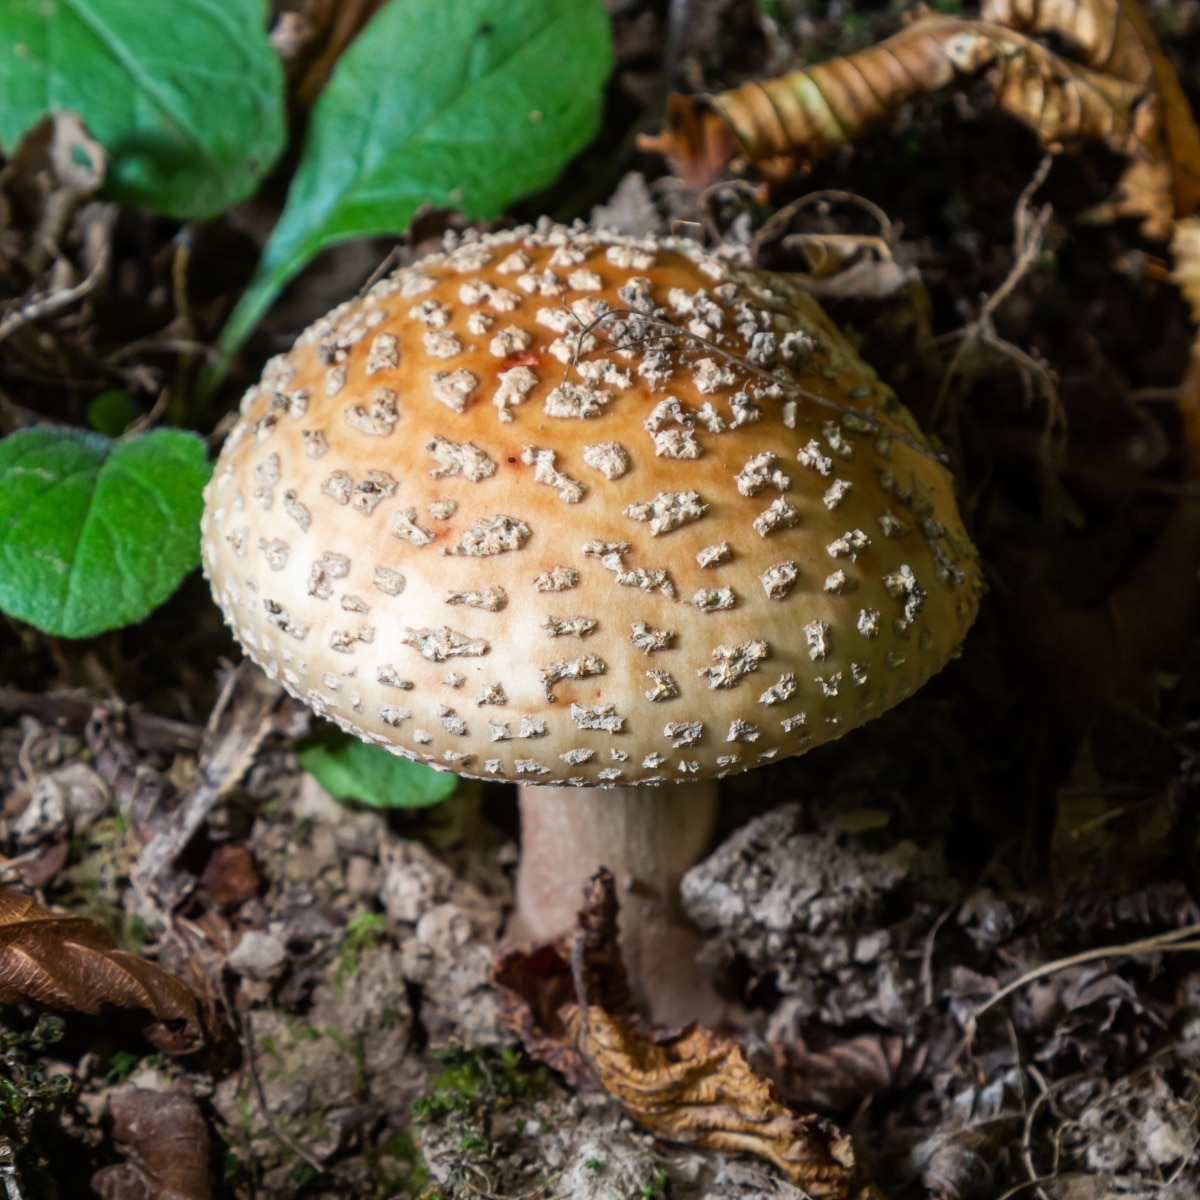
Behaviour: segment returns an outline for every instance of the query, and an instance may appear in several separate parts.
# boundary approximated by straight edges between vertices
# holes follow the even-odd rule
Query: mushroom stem
[[[707,849],[715,826],[717,787],[713,780],[648,789],[624,787],[610,789],[530,786],[520,788],[522,850],[516,889],[517,908],[508,933],[515,940],[550,940],[573,928],[584,884],[601,865],[613,872],[620,890],[620,943],[635,1000],[657,1023],[670,1024],[714,1018],[720,1003],[695,961],[700,939],[686,919],[679,897],[679,880]]]

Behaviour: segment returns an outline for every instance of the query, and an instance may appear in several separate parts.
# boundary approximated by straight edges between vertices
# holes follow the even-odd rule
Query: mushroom
[[[622,940],[634,986],[657,1019],[678,1019],[695,1001],[690,938],[675,892],[680,875],[705,851],[715,812],[715,780],[835,739],[909,695],[954,656],[978,608],[981,575],[954,501],[952,480],[907,413],[809,296],[779,276],[739,267],[685,242],[642,240],[547,224],[449,241],[439,253],[385,277],[311,326],[246,395],[206,493],[202,559],[216,598],[249,656],[319,714],[367,741],[444,771],[521,784],[522,841],[515,926],[540,939],[570,927],[582,882],[602,863],[623,883]]]

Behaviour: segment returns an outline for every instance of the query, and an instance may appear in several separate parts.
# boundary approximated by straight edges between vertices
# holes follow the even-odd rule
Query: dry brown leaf
[[[97,1014],[107,1006],[142,1010],[151,1020],[144,1033],[160,1049],[173,1053],[190,1053],[202,1047],[209,1037],[199,1000],[180,979],[150,961],[117,948],[114,938],[95,921],[51,913],[28,896],[0,887],[0,1005],[28,1000],[54,1008]]]
[[[617,892],[611,873],[601,869],[589,883],[575,933],[554,943],[513,949],[496,958],[491,979],[501,989],[503,1022],[519,1036],[530,1054],[567,1075],[574,1086],[599,1086],[617,1099],[629,1115],[660,1137],[726,1153],[754,1155],[772,1162],[815,1198],[875,1197],[876,1193],[856,1164],[850,1141],[830,1122],[816,1116],[798,1116],[789,1111],[772,1084],[754,1073],[736,1041],[706,1029],[648,1030],[633,1011],[617,940]]]
[[[111,1095],[110,1106],[113,1117],[113,1140],[127,1161],[100,1169],[92,1176],[92,1188],[105,1200],[126,1200],[134,1196],[146,1200],[210,1200],[212,1193],[210,1177],[210,1139],[207,1126],[193,1098],[179,1086],[166,1094],[126,1084]]]
[[[847,1038],[831,1030],[820,1029],[814,1045],[808,1045],[800,1035],[792,1043],[770,1043],[782,1093],[792,1103],[832,1110],[846,1110],[894,1087],[904,1074],[912,1075],[912,1064],[906,1061],[905,1039],[901,1035],[873,1032]],[[927,1047],[919,1047],[914,1058],[922,1055]]]
[[[643,147],[663,153],[688,183],[706,183],[705,173],[722,167],[739,152],[771,179],[814,164],[844,143],[859,137],[902,105],[959,79],[981,76],[991,85],[999,106],[1030,127],[1049,150],[1057,152],[1085,140],[1099,140],[1116,153],[1149,163],[1161,160],[1157,104],[1146,103],[1146,85],[1065,61],[1023,34],[994,23],[927,16],[877,45],[769,81],[750,83],[716,96],[670,97],[667,131],[643,142]],[[725,126],[724,138],[713,122]]]
[[[490,981],[500,992],[501,1024],[518,1036],[528,1053],[563,1075],[573,1087],[597,1090],[601,1085],[585,1054],[578,1047],[564,1024],[565,1009],[580,1000],[636,1023],[637,1019],[618,942],[618,904],[610,873],[602,870],[587,883],[576,931],[552,943],[520,945],[498,952],[491,966]]]
[[[490,979],[499,994],[499,1017],[501,1026],[518,1037],[528,1054],[563,1075],[571,1086],[583,1090],[596,1090],[600,1085],[586,1058],[572,1040],[559,1012],[575,999],[575,987],[568,952],[558,943],[514,946],[498,953],[491,966]]]
[[[786,1108],[772,1084],[755,1074],[737,1043],[706,1029],[692,1029],[663,1042],[652,1042],[623,1019],[594,1006],[572,1006],[565,1013],[567,1028],[587,1057],[606,1091],[618,1099],[627,1113],[657,1136],[725,1153],[752,1155],[773,1162],[797,1185],[815,1197],[842,1198],[857,1194],[854,1153],[849,1140],[830,1122],[815,1115],[797,1116]]]
[[[1174,259],[1173,279],[1189,306],[1193,322],[1200,325],[1200,217],[1190,217],[1177,222],[1171,248]]]
[[[1158,97],[1174,216],[1190,216],[1200,204],[1200,134],[1186,96],[1175,73],[1160,48],[1145,13],[1136,0],[982,0],[981,17],[1027,33],[1059,35],[1074,47],[1089,67],[1137,85]]]

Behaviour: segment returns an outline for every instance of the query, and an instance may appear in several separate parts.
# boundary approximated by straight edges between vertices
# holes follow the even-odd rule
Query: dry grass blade
[[[145,1033],[159,1048],[176,1054],[196,1051],[208,1040],[199,1000],[181,980],[150,961],[117,948],[113,937],[95,921],[54,914],[27,896],[0,887],[0,1005],[29,1000],[55,1008],[96,1014],[108,1006],[141,1010],[151,1018]]]

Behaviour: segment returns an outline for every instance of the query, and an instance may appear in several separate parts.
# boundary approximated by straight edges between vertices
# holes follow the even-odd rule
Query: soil
[[[518,206],[514,220],[546,211],[629,229],[699,229],[777,269],[814,271],[801,238],[756,236],[774,211],[814,190],[834,197],[793,217],[786,234],[873,235],[877,219],[844,192],[879,205],[895,232],[893,275],[863,270],[854,286],[826,290],[826,306],[952,459],[990,592],[961,658],[907,703],[839,743],[724,783],[719,844],[684,881],[684,901],[751,1061],[795,1108],[835,1119],[887,1196],[1200,1199],[1200,647],[1188,587],[1200,564],[1194,545],[1163,581],[1145,568],[1186,487],[1176,402],[1193,334],[1164,247],[1127,222],[1090,224],[1086,213],[1108,197],[1122,164],[1095,148],[1056,157],[1027,214],[1049,204],[1036,249],[996,314],[992,341],[962,338],[1019,260],[1013,225],[1043,150],[975,86],[933,95],[767,198],[730,187],[691,195],[633,137],[659,128],[665,91],[714,91],[868,45],[901,26],[901,8],[873,0],[609,0],[618,50],[602,134],[557,187]],[[580,1091],[523,1053],[488,976],[511,905],[517,806],[508,786],[467,784],[437,809],[384,812],[333,799],[299,766],[292,746],[311,721],[252,677],[196,576],[142,625],[75,644],[0,619],[0,879],[111,930],[120,943],[181,974],[208,1002],[225,1037],[199,1055],[156,1053],[123,1017],[68,1014],[50,1025],[36,1005],[6,1006],[0,1031],[0,1130],[15,1157],[0,1170],[29,1197],[101,1196],[721,1198],[803,1195],[771,1167],[653,1139],[602,1093]],[[0,434],[42,418],[83,424],[88,400],[119,385],[145,414],[222,437],[226,416],[268,357],[367,277],[393,246],[379,241],[331,251],[294,283],[209,400],[193,386],[283,197],[286,167],[258,198],[226,218],[187,229],[134,211],[92,211],[71,252],[83,263],[89,236],[111,246],[111,287],[0,348]],[[1200,2],[1160,0],[1148,12],[1193,103],[1200,98]],[[147,848],[201,795],[204,818],[178,854],[148,869]],[[30,234],[10,210],[3,288],[15,297],[31,282],[11,248]],[[460,220],[435,213],[419,219],[399,253],[412,254]]]

